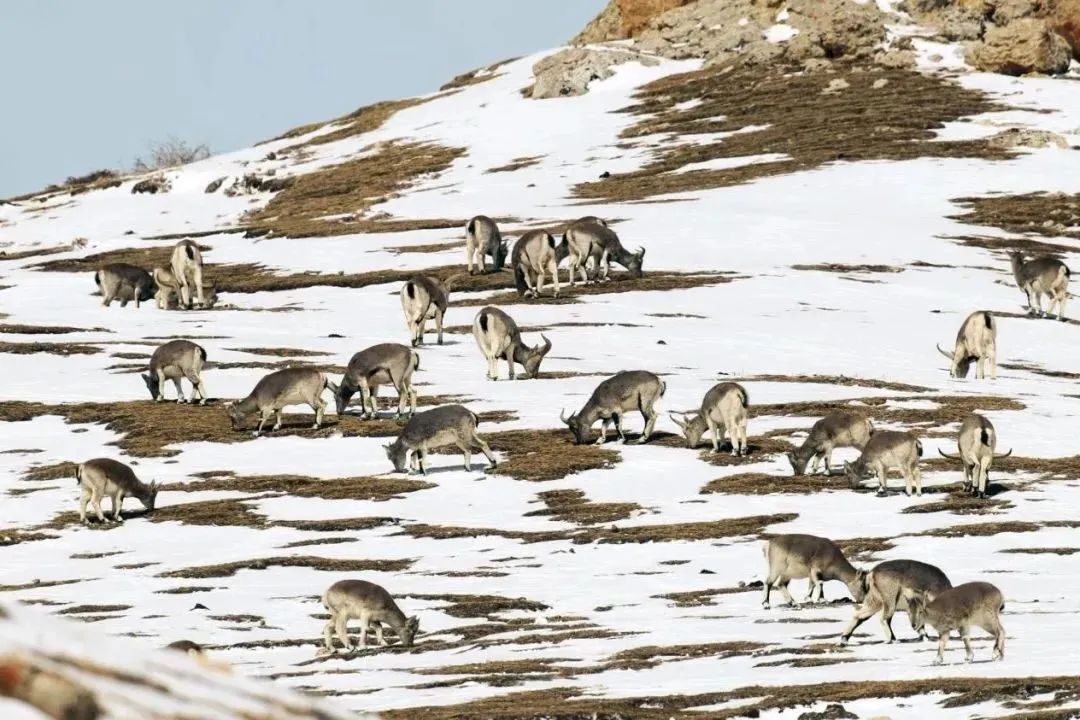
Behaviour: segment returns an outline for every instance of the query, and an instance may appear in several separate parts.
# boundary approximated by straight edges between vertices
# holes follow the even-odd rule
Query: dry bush
[[[152,143],[149,147],[147,156],[138,158],[133,162],[133,171],[141,174],[175,167],[202,160],[210,157],[210,148],[205,144],[193,145],[181,139],[171,136],[163,140]]]

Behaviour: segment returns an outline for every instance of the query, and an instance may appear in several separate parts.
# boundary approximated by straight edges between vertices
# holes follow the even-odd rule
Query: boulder
[[[610,0],[601,13],[588,24],[585,29],[571,41],[575,44],[585,44],[637,37],[649,24],[656,17],[669,10],[689,4],[695,0]]]
[[[653,58],[631,51],[587,48],[569,48],[543,58],[533,66],[534,84],[531,89],[530,96],[535,99],[539,99],[581,95],[586,93],[591,82],[609,77],[614,73],[613,67],[626,62],[637,61],[647,65],[656,65],[658,61]]]
[[[1072,49],[1066,40],[1048,27],[1042,19],[1025,18],[1014,21],[1003,27],[993,26],[986,31],[983,41],[970,46],[965,56],[968,63],[981,70],[1012,75],[1022,75],[1032,73],[1059,74],[1067,71],[1072,58]]]
[[[1080,61],[1080,0],[1056,0],[1049,17],[1050,28],[1067,41],[1072,50],[1074,58]]]
[[[1022,128],[1009,128],[989,138],[988,143],[991,147],[1006,149],[1018,147],[1045,148],[1052,146],[1062,149],[1069,149],[1069,144],[1065,137],[1056,133],[1047,131]]]

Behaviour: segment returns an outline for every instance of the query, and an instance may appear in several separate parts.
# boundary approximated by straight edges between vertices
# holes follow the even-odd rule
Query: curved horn
[[[951,361],[953,359],[953,355],[949,353],[948,353],[941,348],[939,344],[935,344],[939,352],[946,357]]]
[[[994,454],[993,457],[995,459],[1001,459],[1009,457],[1012,453],[1011,447],[1007,452],[1000,454]]]
[[[563,408],[560,413],[560,420],[565,424],[569,424],[569,420],[565,415],[565,409]]]
[[[669,412],[669,415],[674,422],[681,428],[685,428],[687,424],[685,420],[681,420],[677,417],[675,412]]]
[[[645,248],[641,246],[639,246],[639,247],[635,254],[640,258],[643,258],[645,253]]]
[[[943,451],[939,449],[939,454],[943,457],[948,459],[957,460],[961,459],[960,453],[954,454],[948,454]]]
[[[541,337],[543,341],[542,353],[546,355],[550,351],[552,344],[549,338],[545,334],[541,333]]]

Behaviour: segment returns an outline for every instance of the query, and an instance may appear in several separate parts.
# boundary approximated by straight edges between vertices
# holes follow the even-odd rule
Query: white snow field
[[[1077,324],[1027,318],[1004,251],[955,241],[962,235],[1017,240],[1006,230],[964,224],[956,197],[1080,191],[1079,155],[1069,148],[1022,149],[1012,159],[924,157],[903,161],[839,162],[735,185],[625,202],[589,203],[571,195],[575,184],[641,168],[656,149],[696,140],[658,133],[628,148],[619,133],[641,118],[620,112],[646,82],[698,68],[693,61],[624,65],[581,97],[525,100],[535,55],[501,66],[489,79],[396,112],[379,128],[267,160],[333,126],[172,170],[167,194],[132,195],[133,178],[114,188],[0,204],[0,243],[8,254],[88,241],[77,250],[0,260],[3,353],[0,531],[0,593],[147,649],[193,639],[239,674],[330,697],[340,707],[401,717],[562,717],[794,717],[837,701],[859,717],[1003,717],[1029,710],[1080,711],[1078,592],[1080,457]],[[608,443],[617,455],[545,481],[461,466],[460,455],[433,455],[426,483],[385,492],[390,476],[384,436],[370,435],[356,417],[316,432],[300,425],[256,439],[239,431],[166,446],[164,455],[127,441],[122,411],[151,419],[139,432],[188,438],[190,417],[226,417],[222,399],[243,397],[278,358],[244,350],[286,347],[320,353],[290,361],[343,367],[354,352],[378,342],[408,342],[395,282],[346,288],[327,284],[252,293],[224,291],[212,312],[102,307],[89,272],[46,272],[35,265],[133,248],[162,248],[195,231],[210,265],[261,264],[278,274],[405,271],[464,264],[463,222],[479,212],[502,220],[507,235],[588,215],[608,217],[628,248],[646,247],[645,279],[658,272],[727,272],[729,281],[625,292],[624,275],[585,296],[563,288],[577,302],[515,301],[505,307],[535,344],[539,326],[554,344],[538,379],[488,382],[485,362],[467,331],[450,332],[440,347],[429,332],[415,379],[420,396],[448,396],[489,417],[479,426],[507,461],[516,430],[547,431],[533,455],[514,458],[517,467],[596,452],[569,447],[559,410],[577,410],[601,378],[620,369],[651,369],[667,382],[657,430],[677,432],[666,412],[694,409],[715,382],[739,378],[749,391],[751,454],[738,460],[661,435],[645,446]],[[960,639],[951,640],[943,667],[934,665],[935,643],[917,643],[905,616],[893,620],[900,642],[886,646],[876,619],[864,624],[846,648],[837,639],[853,610],[840,583],[826,583],[827,605],[763,610],[758,582],[763,576],[762,535],[811,532],[839,541],[860,568],[898,557],[938,564],[955,583],[988,579],[1005,593],[1006,655],[990,663],[990,641],[976,629],[975,664],[964,664]],[[210,180],[273,169],[280,176],[315,172],[396,141],[426,141],[466,149],[444,172],[427,176],[371,209],[395,220],[461,218],[452,228],[312,237],[244,237],[244,213],[265,205],[273,194],[204,194]],[[820,412],[813,405],[761,406],[830,401],[865,408],[878,429],[913,429],[924,442],[923,497],[906,497],[896,477],[887,496],[849,488],[844,477],[792,480],[784,443],[799,443]],[[1080,143],[1080,82],[964,73],[950,81],[984,91],[1009,108],[940,127],[941,140],[978,138],[1009,126],[1048,130]],[[385,586],[422,630],[413,649],[371,647],[351,655],[320,656],[323,589],[342,577],[362,577]],[[81,526],[73,513],[80,495],[70,469],[27,473],[100,455],[130,462],[141,478],[166,484],[149,516],[129,497],[124,524]],[[164,337],[189,337],[207,348],[210,405],[153,407],[135,370]],[[991,471],[992,499],[964,499],[959,465],[940,460],[938,449],[953,452],[959,419],[969,410],[985,411],[1012,457]],[[998,377],[952,379],[935,343],[949,348],[964,317],[978,308],[999,313]],[[485,293],[452,292],[447,325],[469,327]],[[243,481],[260,475],[311,478],[301,491]],[[685,169],[721,170],[787,158],[779,152]],[[576,491],[597,509],[589,518],[556,507]],[[12,334],[16,325],[76,327],[66,334]],[[27,342],[58,343],[53,352],[22,353]],[[522,158],[537,158],[517,171],[484,172]],[[82,407],[35,412],[18,401]],[[1064,237],[1038,239],[1077,249],[1073,227]],[[97,354],[55,354],[73,343]],[[837,450],[835,465],[857,454]]]

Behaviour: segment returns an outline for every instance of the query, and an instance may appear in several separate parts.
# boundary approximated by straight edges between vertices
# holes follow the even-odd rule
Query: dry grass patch
[[[365,218],[366,211],[380,202],[398,195],[425,176],[441,173],[456,159],[465,153],[464,149],[419,142],[390,142],[383,144],[374,152],[343,163],[297,176],[292,184],[277,194],[263,207],[255,210],[246,217],[247,224],[251,233],[278,236],[302,237],[349,234],[367,232],[377,227],[386,231],[440,227],[461,227],[465,223],[459,219],[448,221],[423,221],[413,220],[383,221]]]
[[[464,248],[464,242],[459,240],[437,243],[390,246],[385,248],[386,251],[397,254],[436,253],[456,250],[460,250]]]
[[[470,307],[489,305],[501,306],[519,304],[563,305],[576,303],[578,297],[632,292],[665,291],[713,286],[731,282],[745,277],[728,272],[683,273],[670,271],[648,271],[640,278],[632,278],[627,273],[612,272],[607,282],[577,284],[573,288],[565,284],[561,287],[560,297],[555,298],[547,292],[539,298],[524,298],[515,291],[498,293],[482,298],[469,298],[450,302],[453,306]],[[512,277],[507,274],[506,287],[512,286]]]
[[[681,608],[709,606],[715,605],[714,599],[718,596],[748,592],[755,592],[760,588],[745,586],[722,588],[714,588],[691,591],[669,593],[651,596],[654,598],[670,600],[674,602],[675,607]]]
[[[735,537],[760,535],[769,525],[789,522],[797,518],[797,514],[791,513],[735,518],[716,521],[696,522],[656,525],[614,526],[599,528],[586,528],[572,532],[573,543],[631,543],[705,540]]]
[[[861,398],[857,400],[819,401],[751,405],[749,411],[750,417],[776,416],[821,417],[837,410],[860,410],[876,421],[912,425],[925,425],[942,426],[959,422],[972,412],[1001,411],[1017,411],[1026,408],[1021,402],[1011,398],[981,395],[940,395],[942,396],[880,397]],[[937,406],[933,408],[916,408],[891,406],[887,403],[902,403],[911,401],[929,401]]]
[[[1048,236],[1080,238],[1080,194],[1038,192],[1018,195],[991,195],[983,197],[962,197],[952,201],[967,211],[951,218],[969,224],[997,227],[1010,232]]]
[[[78,605],[66,607],[56,612],[56,614],[63,615],[81,614],[94,613],[99,614],[103,613],[122,612],[133,608],[129,605]]]
[[[528,512],[525,516],[549,516],[555,520],[582,525],[590,525],[600,523],[611,523],[628,518],[643,508],[636,503],[597,503],[588,500],[583,491],[576,489],[561,489],[538,493],[538,498],[546,505],[545,509]]]
[[[1013,251],[1018,251],[1030,254],[1046,254],[1058,256],[1076,251],[1071,246],[1026,238],[1007,238],[964,235],[966,236],[943,236],[944,238],[964,247],[974,247],[993,251],[1003,254]],[[1008,270],[1010,265],[1004,264],[999,270]],[[1007,257],[1002,260],[1007,263]]]
[[[871,560],[879,553],[887,552],[896,546],[891,539],[866,537],[861,537],[835,541],[847,558],[852,561],[867,562]]]
[[[377,102],[360,108],[337,119],[312,123],[294,128],[268,142],[297,138],[329,125],[338,125],[336,129],[300,144],[289,146],[285,151],[290,151],[310,145],[324,144],[378,129],[391,117],[400,110],[422,104],[434,98],[414,98]]]
[[[399,499],[408,493],[435,487],[434,483],[405,478],[356,476],[352,477],[323,479],[310,477],[289,475],[259,476],[238,476],[228,472],[213,474],[198,482],[165,484],[160,488],[164,491],[177,492],[232,491],[259,494],[269,494],[314,498],[386,501],[393,499]]]
[[[750,495],[785,494],[807,494],[830,490],[849,490],[850,486],[844,476],[807,475],[799,476],[781,476],[762,473],[741,473],[713,479],[700,489],[700,494],[727,494]]]
[[[492,167],[484,172],[487,174],[507,172],[511,172],[538,164],[542,160],[547,156],[538,154],[537,156],[525,156],[512,159],[509,163],[503,165]]]
[[[211,442],[226,443],[245,442],[253,439],[251,432],[257,425],[257,419],[250,419],[245,430],[234,431],[223,407],[212,405],[202,406],[167,402],[157,403],[150,400],[107,403],[48,404],[18,401],[0,402],[0,421],[17,422],[49,415],[63,416],[71,424],[100,424],[121,435],[115,444],[132,455],[144,457],[177,455],[179,451],[166,446],[190,442]],[[319,430],[311,429],[315,416],[310,413],[285,414],[282,430],[267,432],[271,436],[296,435],[308,437],[327,437],[338,432],[347,437],[386,437],[398,435],[405,422],[388,418],[362,420],[355,415],[329,416]],[[512,414],[497,411],[478,414],[482,422],[498,422],[511,418]]]
[[[159,507],[152,513],[147,513],[147,519],[156,522],[176,522],[189,525],[210,526],[229,526],[259,528],[268,527],[268,521],[266,517],[255,512],[249,501],[272,496],[266,495],[239,499],[226,499],[195,502]],[[169,486],[162,486],[163,491],[173,489]]]
[[[906,160],[921,157],[974,157],[1000,160],[1013,156],[983,140],[936,142],[936,132],[945,122],[1001,108],[981,93],[942,79],[910,71],[860,72],[861,68],[843,68],[831,74],[785,74],[783,67],[765,73],[759,68],[717,67],[666,77],[643,86],[636,95],[637,103],[624,111],[642,119],[621,134],[628,140],[659,133],[684,137],[707,133],[740,131],[753,126],[761,129],[741,132],[707,144],[677,143],[657,151],[652,161],[637,170],[578,185],[574,190],[576,197],[603,202],[639,200],[655,195],[724,187],[775,175],[802,171],[839,161]],[[766,153],[785,154],[787,159],[722,169],[673,172],[688,165],[714,159],[747,157]],[[841,93],[821,93],[829,83],[843,79],[849,86]],[[693,108],[679,110],[676,105],[691,100],[700,100]],[[885,88],[874,89],[874,82],[887,80]]]
[[[690,645],[656,646],[645,646],[617,652],[604,663],[607,668],[618,669],[638,670],[651,668],[666,662],[706,657],[725,658],[753,655],[757,651],[763,648],[768,644],[748,641],[731,641]]]
[[[246,560],[180,569],[158,574],[157,577],[172,578],[206,578],[229,577],[242,570],[262,570],[274,567],[302,567],[320,571],[333,572],[401,572],[406,570],[413,564],[413,560],[406,559],[386,560],[372,560],[325,558],[313,556],[284,556]]]
[[[515,61],[520,58],[511,58],[490,65],[483,68],[478,68],[454,77],[454,78],[440,87],[440,91],[444,91],[461,88],[488,81],[501,76],[501,73],[496,73],[497,70],[505,65]]]
[[[902,510],[902,514],[915,514],[941,512],[949,512],[961,515],[998,513],[1013,508],[1013,503],[1004,500],[984,499],[974,497],[965,492],[952,492],[942,500],[910,506]]]
[[[288,527],[304,531],[319,532],[356,532],[371,529],[389,524],[395,524],[397,519],[389,517],[366,517],[364,518],[349,518],[322,520],[309,520],[275,521],[274,526]]]
[[[94,355],[103,351],[96,346],[78,343],[61,343],[39,342],[20,343],[0,342],[0,353],[22,355],[44,353],[62,356],[83,355]]]
[[[519,480],[544,481],[561,479],[569,475],[589,470],[610,468],[622,459],[617,451],[591,444],[576,445],[569,430],[511,430],[482,434],[493,450],[503,454],[504,459],[495,470],[495,474],[506,475]]]
[[[491,619],[500,613],[512,611],[539,612],[551,608],[547,605],[521,597],[511,598],[495,595],[433,594],[410,594],[410,598],[427,601],[446,602],[446,606],[438,608],[441,612],[456,618],[484,618]]]
[[[914,393],[919,392],[931,392],[932,388],[877,379],[863,378],[856,378],[844,376],[808,375],[788,375],[763,374],[759,375],[739,377],[731,379],[732,382],[764,382],[810,384],[824,384],[851,387],[867,387],[902,392]]]
[[[1000,553],[1019,554],[1052,554],[1062,556],[1072,555],[1080,552],[1080,548],[1074,547],[1034,547],[1032,548],[1011,548],[999,550]]]
[[[78,466],[78,463],[66,461],[45,465],[36,466],[27,470],[22,474],[21,479],[27,481],[48,481],[60,479],[75,479],[75,471]]]
[[[9,334],[26,334],[30,335],[49,334],[65,334],[91,332],[104,332],[111,333],[112,331],[105,328],[98,327],[90,328],[83,328],[67,326],[47,326],[16,324],[0,324],[0,333]]]
[[[804,685],[772,686],[752,685],[729,691],[673,695],[644,695],[633,697],[611,698],[584,695],[586,689],[565,687],[506,694],[456,704],[393,710],[382,714],[388,720],[549,720],[557,707],[559,720],[589,720],[623,718],[638,720],[664,720],[707,717],[713,720],[754,717],[764,713],[824,703],[840,703],[873,698],[885,699],[945,695],[938,703],[945,708],[966,707],[989,701],[1024,701],[1036,695],[1054,694],[1066,701],[1080,691],[1080,678],[1074,676],[1030,677],[1016,678],[931,678],[912,680],[875,680],[829,682]],[[733,703],[734,707],[702,713],[695,708]],[[1068,718],[1067,714],[1023,716],[1026,720]]]
[[[293,348],[253,347],[251,348],[225,348],[232,351],[264,356],[289,357],[301,357],[324,356],[330,353]]]
[[[845,274],[865,274],[898,273],[903,272],[905,268],[885,265],[859,264],[855,265],[832,263],[823,263],[821,264],[798,264],[791,266],[792,269],[802,271],[814,271]]]

